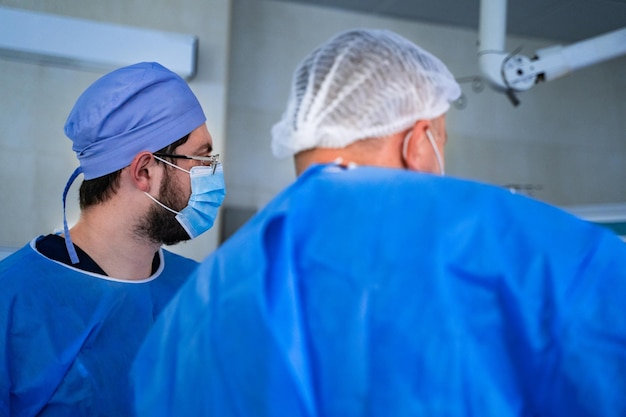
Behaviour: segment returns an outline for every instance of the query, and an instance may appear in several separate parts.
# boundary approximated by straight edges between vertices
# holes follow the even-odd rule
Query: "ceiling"
[[[548,39],[558,41],[566,44],[582,40],[614,30],[626,27],[626,0],[509,0],[508,5],[507,34]],[[288,2],[300,3],[330,7],[405,19],[415,20],[474,29],[478,28],[480,0],[431,0],[427,1],[409,0],[280,0]]]

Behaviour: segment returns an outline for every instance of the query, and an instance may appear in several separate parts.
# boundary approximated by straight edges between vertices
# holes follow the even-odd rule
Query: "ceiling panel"
[[[556,40],[565,43],[571,43],[621,28],[626,27],[626,0],[516,0],[508,2],[507,34]],[[281,1],[302,3],[395,17],[463,27],[477,30],[480,0],[435,0],[427,1],[405,0],[279,0]]]

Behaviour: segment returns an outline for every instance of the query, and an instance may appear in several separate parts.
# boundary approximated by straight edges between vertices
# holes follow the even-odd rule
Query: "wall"
[[[0,58],[0,213],[0,247],[8,248],[20,246],[39,234],[48,233],[62,227],[61,195],[67,179],[78,164],[71,148],[71,142],[64,136],[63,129],[66,117],[79,94],[103,73],[91,72],[5,60]],[[208,118],[207,123],[218,152],[224,153],[226,86],[230,26],[230,0],[113,0],[105,2],[87,2],[76,0],[60,0],[53,2],[14,0],[0,0],[0,5],[164,31],[193,34],[199,36],[198,73],[189,84],[198,97]],[[218,245],[219,216],[215,227],[199,239],[173,247],[175,251],[200,260]],[[68,198],[68,221],[73,223],[78,217],[77,191],[80,181],[76,181]]]
[[[464,110],[452,108],[447,117],[449,138],[446,169],[448,174],[501,185],[514,184],[531,187],[535,197],[557,205],[599,204],[626,201],[626,111],[626,57],[579,71],[567,77],[542,85],[520,95],[521,105],[513,108],[506,97],[487,88],[479,93],[474,92],[471,83],[461,84],[468,103]],[[396,31],[439,56],[458,78],[478,75],[476,52],[477,31],[468,30],[277,1],[233,0],[232,40],[227,129],[228,133],[227,182],[229,193],[228,205],[246,208],[259,208],[295,178],[291,159],[277,160],[270,153],[270,128],[280,117],[287,100],[291,74],[304,55],[339,31],[355,27],[384,28]],[[522,52],[530,56],[535,49],[552,45],[550,41],[512,37],[507,40],[508,51],[523,46]]]

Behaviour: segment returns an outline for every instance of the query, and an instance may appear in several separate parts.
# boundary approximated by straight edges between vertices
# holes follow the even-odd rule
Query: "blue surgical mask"
[[[225,185],[222,165],[218,163],[216,166],[200,166],[192,167],[190,171],[184,169],[160,158],[155,156],[158,159],[165,163],[190,174],[191,186],[191,194],[187,206],[179,212],[172,209],[164,205],[148,193],[145,194],[162,207],[176,214],[176,219],[192,239],[209,230],[212,226],[225,196]]]

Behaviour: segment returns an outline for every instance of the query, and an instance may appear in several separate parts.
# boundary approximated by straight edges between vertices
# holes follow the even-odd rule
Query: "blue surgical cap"
[[[63,195],[64,232],[67,250],[73,263],[78,263],[78,258],[70,236],[65,213],[67,193],[75,179],[82,173],[86,180],[94,179],[121,169],[129,165],[137,154],[143,151],[155,152],[180,139],[205,123],[206,118],[197,99],[185,81],[178,75],[157,63],[144,62],[118,69],[103,76],[86,89],[76,102],[67,119],[64,132],[71,140],[80,164],[68,180]]]
[[[85,179],[93,179],[116,171],[129,165],[137,153],[144,151],[154,152],[178,140],[204,123],[206,119],[199,102],[187,84],[181,77],[157,63],[139,63],[110,72],[96,81],[79,97],[70,113],[65,125],[65,134],[73,141],[73,148],[79,160]]]

